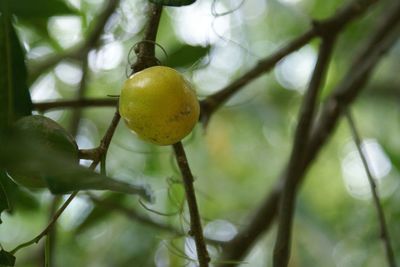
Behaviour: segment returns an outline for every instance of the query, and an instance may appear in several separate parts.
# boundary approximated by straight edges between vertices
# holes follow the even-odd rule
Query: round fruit
[[[61,160],[70,160],[75,162],[79,162],[78,151],[78,147],[73,137],[61,126],[56,122],[44,116],[38,115],[33,115],[31,116],[27,116],[20,119],[16,122],[14,127],[18,134],[20,134],[22,138],[25,137],[30,138],[34,141],[39,143],[44,149],[44,151],[53,151],[63,158]],[[43,175],[46,171],[33,168],[35,171],[27,169],[18,169],[8,170],[8,174],[16,183],[26,187],[35,188],[42,188],[47,187],[47,185]]]
[[[146,141],[159,145],[170,145],[178,142],[191,132],[198,120],[200,111],[199,103],[196,97],[195,92],[188,81],[184,79],[182,75],[172,68],[161,66],[155,66],[136,73],[129,78],[125,83],[122,89],[119,101],[119,111],[127,126],[141,138]]]

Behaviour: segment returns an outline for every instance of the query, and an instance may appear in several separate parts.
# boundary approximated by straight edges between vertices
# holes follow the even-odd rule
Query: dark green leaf
[[[60,0],[34,0],[36,1],[28,0],[8,0],[10,7],[11,12],[16,15],[20,17],[27,18],[47,18],[52,16],[59,15],[73,14],[75,13],[64,1]]]
[[[12,181],[4,171],[0,173],[0,182],[3,188],[6,193],[8,200],[9,209],[8,210],[11,214],[14,210],[18,210],[23,209],[21,210],[33,212],[37,211],[40,206],[37,199],[28,191],[20,187]]]
[[[174,50],[171,54],[169,54],[167,59],[164,63],[164,65],[174,68],[188,66],[193,64],[202,58],[207,55],[210,49],[210,46],[202,47],[203,46],[198,46],[182,45]]]
[[[151,2],[155,4],[157,4],[167,6],[184,6],[189,5],[195,2],[197,0],[148,0]]]
[[[116,180],[97,173],[79,165],[74,162],[66,155],[47,146],[43,146],[43,142],[38,141],[34,138],[27,136],[21,136],[16,132],[11,135],[3,138],[5,139],[0,155],[0,167],[6,169],[12,173],[22,169],[28,173],[40,173],[42,177],[46,180],[48,187],[53,194],[63,194],[78,190],[108,190],[123,193],[139,195],[148,201],[152,201],[152,193],[148,186],[144,185],[137,185]]]
[[[137,185],[116,180],[102,175],[80,166],[64,166],[69,169],[60,169],[62,171],[50,170],[48,175],[45,176],[50,191],[55,194],[63,194],[78,190],[106,190],[123,193],[139,195],[148,201],[152,201],[152,194],[150,188],[145,185]]]
[[[4,250],[0,250],[0,265],[5,266],[14,266],[15,264],[15,260],[16,260],[15,256],[8,252]]]
[[[6,193],[5,188],[3,185],[1,178],[0,181],[0,223],[2,223],[1,216],[1,214],[3,211],[10,210],[10,206],[8,198]],[[0,171],[0,176],[6,176],[5,171],[1,170]]]
[[[24,52],[21,46],[16,33],[12,25],[10,16],[4,2],[1,4],[0,29],[0,82],[0,128],[8,127],[12,122],[22,116],[31,114],[32,108],[32,104],[27,84],[27,71],[24,59]]]

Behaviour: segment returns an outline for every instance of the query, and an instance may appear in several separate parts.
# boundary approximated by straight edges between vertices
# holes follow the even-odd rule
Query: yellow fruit
[[[191,132],[198,120],[200,111],[199,104],[196,95],[189,82],[184,79],[182,75],[172,68],[161,66],[155,66],[136,73],[129,78],[125,83],[122,89],[119,101],[119,111],[127,126],[133,131],[142,139],[158,145],[170,145],[178,142]]]

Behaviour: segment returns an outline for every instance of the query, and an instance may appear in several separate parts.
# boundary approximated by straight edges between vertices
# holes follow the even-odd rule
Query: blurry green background
[[[289,156],[299,105],[315,62],[318,45],[315,41],[283,59],[274,70],[246,86],[213,116],[206,131],[199,124],[184,143],[196,181],[195,185],[206,235],[227,242],[248,220],[249,216],[273,186]],[[237,0],[220,0],[213,6],[210,0],[197,0],[196,4],[186,7],[164,9],[156,41],[168,52],[168,57],[157,47],[158,59],[178,69],[195,85],[199,99],[219,90],[252,67],[260,59],[272,53],[287,41],[308,29],[312,18],[327,18],[348,1],[288,0]],[[386,266],[385,257],[379,237],[379,228],[366,175],[352,140],[347,124],[342,122],[310,170],[300,192],[296,214],[291,266],[362,267]],[[55,266],[85,266],[89,267],[124,266],[185,266],[185,257],[193,257],[194,245],[191,241],[125,217],[117,211],[100,210],[82,193],[68,208],[60,219],[57,230],[55,253]],[[399,124],[400,47],[398,43],[376,70],[368,86],[354,104],[352,109],[375,175],[386,214],[395,252],[400,251],[400,200],[399,183],[400,153]],[[156,203],[148,208],[167,213],[178,211],[184,194],[181,185],[171,182],[180,178],[170,147],[158,147],[141,141],[120,122],[106,159],[108,176],[124,180],[150,184],[155,192]],[[104,98],[108,95],[118,95],[134,56],[128,54],[133,45],[140,41],[146,17],[147,0],[123,0],[107,23],[98,48],[88,54],[89,72],[85,98]],[[13,18],[26,53],[27,65],[33,69],[39,60],[54,53],[60,53],[84,40],[107,0],[64,0],[70,11],[54,16],[23,16]],[[14,202],[14,213],[1,215],[3,222],[0,226],[0,243],[7,250],[31,238],[43,229],[48,219],[52,198],[49,192],[20,189],[24,192]],[[321,102],[342,77],[360,45],[367,39],[380,11],[391,1],[384,1],[364,16],[349,25],[340,37],[330,65],[327,83],[321,96]],[[82,75],[81,62],[77,59],[66,59],[39,76],[30,86],[33,103],[75,98]],[[114,113],[114,107],[84,108],[76,140],[81,149],[97,147]],[[155,220],[173,225],[179,229],[188,229],[187,213],[164,216],[145,210],[134,196],[124,196],[95,192],[100,197],[109,197]],[[275,228],[257,243],[241,266],[270,266],[275,232]],[[17,267],[41,266],[42,256],[41,245],[34,245],[17,252]],[[71,108],[43,113],[68,128],[71,120]],[[22,1],[27,14],[34,13],[35,1]],[[217,258],[219,247],[209,247],[213,260]],[[236,10],[222,17],[214,14]],[[58,1],[39,1],[46,6]]]

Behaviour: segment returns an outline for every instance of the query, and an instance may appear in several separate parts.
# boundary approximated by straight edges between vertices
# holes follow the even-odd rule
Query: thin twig
[[[77,101],[83,99],[87,89],[88,79],[89,70],[88,61],[88,54],[86,54],[82,61],[82,77],[77,91],[76,96]],[[82,115],[82,109],[78,107],[72,111],[70,122],[70,131],[71,135],[75,137],[77,136]]]
[[[91,49],[96,46],[100,37],[109,18],[115,11],[115,10],[119,4],[119,0],[110,0],[106,1],[107,5],[104,9],[95,22],[90,33],[83,43],[68,49],[61,53],[48,56],[38,62],[32,63],[32,65],[29,69],[29,80],[31,84],[34,81],[44,72],[53,67],[60,62],[65,59],[70,58],[76,59],[80,59],[84,58]]]
[[[204,239],[200,216],[197,203],[194,187],[193,185],[194,179],[190,169],[184,149],[182,144],[183,143],[179,142],[173,145],[176,158],[182,175],[183,183],[186,195],[189,210],[190,220],[190,230],[189,235],[193,236],[195,241],[197,254],[200,266],[201,267],[207,267],[210,261],[210,257],[209,257]]]
[[[54,253],[52,251],[52,244],[54,244],[55,243],[51,242],[51,239],[53,235],[54,231],[50,231],[46,236],[46,240],[44,246],[44,258],[45,256],[44,262],[44,266],[47,267],[51,267]]]
[[[335,15],[330,18],[320,21],[314,21],[311,29],[302,34],[291,41],[286,45],[266,58],[259,61],[253,68],[219,91],[209,96],[202,101],[201,102],[201,121],[206,125],[211,116],[218,108],[243,87],[261,75],[271,70],[281,59],[300,48],[311,41],[314,37],[334,34],[339,31],[348,23],[365,12],[368,7],[379,0],[355,0],[350,3],[337,12]]]
[[[90,149],[79,149],[79,156],[78,154],[79,159],[83,159],[92,160],[96,159],[98,156],[98,148],[94,148]]]
[[[303,160],[314,118],[318,95],[323,85],[329,64],[335,41],[335,36],[324,37],[321,44],[317,61],[309,86],[304,98],[299,115],[298,124],[295,133],[294,141],[290,158],[287,168],[287,178],[284,183],[279,210],[278,231],[274,251],[274,255],[273,259],[274,267],[283,267],[288,265],[290,255],[291,236],[296,196],[296,188],[294,184],[298,178],[297,177],[299,170],[303,164]]]
[[[91,33],[88,37],[85,44],[83,55],[82,64],[81,62],[82,75],[78,90],[76,94],[76,98],[78,101],[83,99],[86,93],[87,89],[88,81],[88,77],[90,72],[88,63],[89,57],[89,53],[91,49],[96,47],[104,30],[105,25],[112,15],[119,4],[119,0],[108,1],[107,5],[103,12],[99,15],[98,22],[95,26]],[[79,108],[74,109],[71,116],[70,131],[73,136],[77,135],[82,115],[82,109],[78,107]]]
[[[64,211],[75,197],[76,196],[78,192],[73,192],[60,208],[57,211],[52,218],[52,219],[47,226],[41,233],[31,240],[27,242],[23,243],[19,245],[9,253],[14,254],[19,250],[23,248],[39,242],[43,237],[47,235],[47,233],[51,230],[53,226]]]
[[[384,212],[380,200],[377,190],[377,186],[374,179],[367,161],[367,151],[362,151],[362,144],[361,140],[360,135],[357,130],[356,126],[349,109],[345,109],[345,116],[348,122],[354,141],[366,172],[371,189],[373,200],[377,213],[378,219],[380,226],[380,237],[384,245],[386,256],[388,262],[388,266],[393,267],[397,267],[394,254],[391,244],[390,236],[385,218]]]
[[[274,53],[268,57],[259,61],[253,68],[219,91],[209,96],[201,101],[201,120],[203,123],[207,123],[211,115],[225,102],[232,96],[236,93],[244,86],[252,81],[256,78],[272,69],[280,60],[289,54],[297,50],[309,42],[313,38],[316,36],[316,31],[312,29],[295,38],[285,46]]]
[[[43,112],[55,109],[73,108],[94,107],[114,107],[118,104],[118,99],[112,98],[87,99],[82,98],[84,99],[76,100],[63,100],[44,102],[34,103],[33,106],[34,109],[40,112]]]
[[[88,37],[85,44],[83,55],[82,64],[81,62],[82,75],[78,90],[76,94],[76,98],[78,101],[84,98],[87,90],[88,81],[88,77],[90,72],[88,63],[89,57],[89,53],[91,49],[96,47],[104,30],[105,25],[116,8],[118,6],[119,0],[112,0],[114,1],[109,1],[106,7],[97,20],[99,21]],[[72,111],[70,126],[70,131],[73,136],[77,135],[82,115],[82,108],[77,108]]]
[[[371,35],[372,38],[361,48],[361,51],[353,61],[346,75],[328,98],[322,109],[322,111],[317,122],[313,128],[309,144],[306,151],[304,163],[294,186],[298,187],[304,178],[304,174],[307,169],[316,158],[320,150],[327,141],[333,132],[342,112],[343,108],[351,104],[358,95],[370,78],[370,74],[383,56],[393,45],[400,35],[399,23],[400,19],[400,4],[399,2],[383,11],[383,19],[377,28]],[[238,261],[243,258],[259,237],[270,228],[277,213],[277,207],[282,189],[282,181],[286,180],[287,170],[285,169],[282,174],[276,185],[259,206],[246,227],[239,232],[237,236],[226,245],[221,256],[222,260],[231,260]],[[222,264],[218,266],[233,266]],[[356,61],[359,65],[355,65]]]
[[[53,266],[54,259],[53,255],[55,255],[55,246],[57,234],[57,229],[54,224],[51,230],[47,233],[47,236],[46,241],[41,250],[39,250],[38,257],[38,263],[39,265],[43,265],[43,259],[42,255],[45,254],[45,261],[47,261],[49,265],[49,266]],[[55,195],[52,199],[51,204],[49,208],[49,219],[50,221],[53,217],[61,200],[61,196],[59,195]]]
[[[109,128],[107,129],[106,133],[103,138],[100,142],[100,144],[99,148],[100,152],[97,159],[95,159],[95,161],[100,162],[102,156],[107,152],[109,147],[111,143],[111,140],[113,136],[117,126],[120,120],[120,115],[117,109],[114,115]]]
[[[61,109],[67,109],[81,107],[79,108],[98,107],[113,107],[117,106],[118,102],[117,96],[112,98],[96,98],[90,99],[86,98],[79,100],[58,100],[54,101],[42,102],[33,103],[33,109],[38,111],[42,113],[47,111]],[[374,86],[374,88],[369,88],[369,93],[365,97],[373,97],[388,98],[394,97],[399,98],[400,96],[399,92],[395,86],[397,85],[385,83],[378,85]],[[374,90],[375,87],[379,88],[381,90]]]

